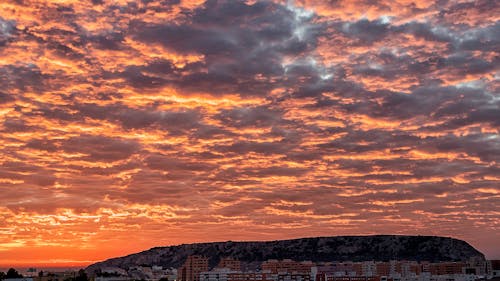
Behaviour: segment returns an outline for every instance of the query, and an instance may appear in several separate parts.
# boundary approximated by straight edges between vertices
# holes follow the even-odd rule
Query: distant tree
[[[44,276],[44,272],[42,271],[41,270],[38,274],[39,277],[43,277]]]
[[[83,269],[80,269],[78,272],[78,274],[75,279],[75,281],[89,281],[89,279],[86,273]]]
[[[14,268],[11,268],[7,271],[6,278],[23,278],[23,276],[17,272]]]
[[[6,274],[4,272],[0,272],[0,280],[6,279],[5,278]]]

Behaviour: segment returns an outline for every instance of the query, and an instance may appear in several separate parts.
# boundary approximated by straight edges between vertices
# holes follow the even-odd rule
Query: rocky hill
[[[483,254],[464,241],[452,238],[431,236],[412,236],[377,235],[373,236],[351,236],[321,237],[259,242],[235,242],[231,241],[207,243],[185,244],[174,246],[152,248],[152,249],[123,257],[114,258],[91,265],[86,270],[91,273],[100,268],[107,267],[118,267],[126,269],[131,266],[142,265],[159,265],[177,268],[184,262],[187,256],[195,254],[209,257],[210,266],[215,266],[222,257],[232,257],[240,260],[246,268],[251,269],[258,267],[262,261],[269,259],[291,259],[299,261],[307,260],[316,262],[329,261],[363,261],[370,260],[381,261],[394,260],[435,261],[453,261],[466,260],[472,257],[484,258]]]

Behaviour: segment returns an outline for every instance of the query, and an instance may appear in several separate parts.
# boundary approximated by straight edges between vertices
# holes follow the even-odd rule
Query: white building
[[[227,281],[228,279],[228,274],[233,273],[239,273],[239,271],[231,271],[230,269],[226,268],[215,268],[211,271],[201,272],[200,275],[200,281]]]
[[[98,281],[128,281],[132,279],[126,276],[116,276],[108,277],[98,276],[93,280]]]
[[[373,261],[364,261],[366,262],[362,262],[362,272],[363,276],[375,276],[376,274],[376,263]]]

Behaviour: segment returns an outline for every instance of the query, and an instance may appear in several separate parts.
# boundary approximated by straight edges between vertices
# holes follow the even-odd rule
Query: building
[[[232,273],[228,274],[228,278],[227,281],[276,281],[276,275],[270,274],[271,273],[253,272],[241,272],[237,273]]]
[[[429,266],[429,272],[433,275],[445,275],[462,274],[463,272],[463,268],[466,267],[466,264],[462,262],[443,262],[439,263],[431,263]]]
[[[222,268],[217,267],[210,271],[201,272],[200,275],[200,281],[227,281],[228,279],[229,274],[240,273],[240,271],[233,271],[226,267]]]
[[[354,276],[361,275],[361,265],[358,269],[359,273],[357,274],[354,262],[334,262],[332,263],[328,263],[322,264],[317,266],[312,269],[314,280],[319,281],[326,281],[326,276],[338,276],[336,277],[345,276]]]
[[[208,258],[196,255],[191,255],[193,256],[188,256],[184,264],[178,270],[178,281],[200,281],[200,273],[208,271]]]
[[[443,275],[434,275],[436,276],[431,275],[429,281],[475,281],[476,279],[477,278],[473,275],[461,274],[447,274]]]
[[[63,281],[68,279],[72,279],[76,278],[78,272],[74,271],[65,271],[63,272],[44,272],[38,276],[32,277],[32,281]],[[6,278],[4,281],[7,280]]]
[[[135,280],[152,280],[154,279],[153,276],[152,268],[150,267],[137,266],[133,267],[130,267],[128,270],[128,276]]]
[[[311,274],[309,273],[281,273],[277,275],[277,281],[311,281]]]
[[[405,261],[401,263],[401,267],[400,272],[402,277],[414,277],[420,275],[422,271],[419,263],[414,261]]]
[[[219,268],[227,268],[233,271],[241,271],[241,262],[238,260],[231,258],[222,258],[217,266]]]
[[[377,274],[376,275],[377,270],[376,265],[374,261],[366,261],[361,263],[362,272],[363,273],[357,276],[361,276],[368,277],[372,276],[376,276]]]
[[[375,274],[378,276],[384,276],[392,278],[413,277],[419,275],[421,271],[421,267],[418,262],[410,261],[400,261],[392,260],[388,262],[375,262]]]
[[[153,272],[157,275],[155,276],[160,277],[157,279],[166,279],[169,281],[173,281],[177,280],[177,269],[173,268],[169,268],[167,269],[163,269],[160,276],[160,274],[157,274],[161,272],[156,273],[156,272],[153,268]]]
[[[358,262],[353,264],[353,271],[355,272],[355,276],[363,276],[363,263]]]
[[[263,272],[274,273],[272,274],[285,273],[311,273],[311,268],[315,265],[309,261],[297,262],[289,259],[285,259],[280,261],[278,260],[268,260],[262,263],[261,267]]]
[[[387,262],[377,262],[375,265],[375,269],[376,275],[381,276],[391,276],[391,275],[394,271],[394,270],[391,263]]]
[[[483,276],[483,277],[487,275],[488,273],[488,262],[482,258],[478,257],[471,257],[466,263],[463,268],[462,273],[465,274],[469,274]]]
[[[124,276],[112,276],[106,277],[100,276],[96,276],[94,279],[94,281],[130,281],[131,279],[130,277]]]
[[[491,260],[487,262],[488,266],[488,276],[494,278],[499,278],[500,276],[500,260]]]
[[[381,281],[379,276],[343,276],[339,277],[335,276],[327,276],[326,281]]]

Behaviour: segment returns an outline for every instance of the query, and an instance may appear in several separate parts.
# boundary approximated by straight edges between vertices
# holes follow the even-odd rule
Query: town
[[[216,266],[210,269],[208,258],[200,255],[190,255],[180,268],[164,268],[160,266],[136,266],[125,269],[114,267],[103,268],[95,272],[75,271],[53,272],[39,272],[30,276],[15,275],[11,270],[6,274],[0,272],[0,278],[4,281],[127,281],[135,280],[154,281],[453,281],[500,280],[500,260],[485,260],[477,258],[473,258],[465,262],[428,262],[406,261],[374,261],[352,262],[347,261],[314,263],[310,261],[296,261],[288,259],[280,260],[266,260],[259,265],[249,264],[243,265],[240,261],[232,258],[222,258]]]

